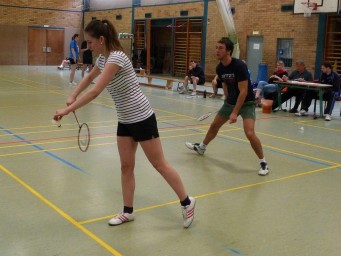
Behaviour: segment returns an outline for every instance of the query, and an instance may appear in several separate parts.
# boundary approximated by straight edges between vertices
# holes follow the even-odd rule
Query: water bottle
[[[204,98],[206,98],[207,94],[206,95],[206,90],[204,90],[203,97]]]

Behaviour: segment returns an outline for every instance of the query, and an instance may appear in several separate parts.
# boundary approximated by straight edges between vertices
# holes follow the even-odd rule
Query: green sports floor
[[[216,138],[209,146],[204,156],[200,156],[184,147],[185,141],[200,142],[208,129],[212,117],[202,122],[196,121],[197,117],[207,112],[217,110],[222,104],[223,100],[198,97],[188,98],[173,91],[147,87],[142,87],[156,113],[164,151],[168,161],[178,170],[189,194],[197,199],[197,204],[194,222],[189,229],[183,229],[181,210],[176,195],[146,159],[140,148],[137,152],[136,169],[135,221],[114,227],[109,227],[106,222],[122,209],[120,178],[120,166],[115,137],[117,120],[113,102],[107,92],[103,92],[96,100],[76,112],[80,121],[89,123],[91,133],[91,146],[85,154],[78,149],[77,140],[78,127],[72,114],[63,119],[61,129],[50,123],[55,110],[64,106],[67,96],[73,88],[68,85],[69,70],[60,71],[55,67],[15,66],[1,66],[0,75],[0,250],[0,256],[104,256],[108,255],[151,256],[195,255],[200,256],[302,256],[341,255],[341,220],[341,130],[340,101],[335,105],[332,122],[327,122],[320,118],[296,117],[286,112],[264,114],[257,108],[256,132],[261,140],[271,173],[264,177],[258,176],[259,163],[243,132],[241,118],[236,124],[224,126]],[[81,72],[77,70],[76,81],[79,81]]]

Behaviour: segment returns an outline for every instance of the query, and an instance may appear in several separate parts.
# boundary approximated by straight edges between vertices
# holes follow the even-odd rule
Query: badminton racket
[[[89,146],[90,142],[90,131],[88,125],[85,123],[80,124],[78,119],[74,111],[73,113],[75,118],[77,122],[79,128],[78,135],[78,145],[80,149],[82,152],[86,152]]]
[[[212,115],[213,114],[217,113],[219,111],[214,111],[216,112],[209,112],[201,116],[196,120],[201,121],[202,121],[206,119]]]

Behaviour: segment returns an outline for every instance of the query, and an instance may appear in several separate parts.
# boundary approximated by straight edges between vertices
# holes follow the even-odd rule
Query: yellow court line
[[[65,150],[73,149],[77,149],[79,148],[78,145],[77,146],[73,146],[61,148],[47,149],[37,150],[39,149],[32,151],[20,152],[14,153],[0,154],[0,157],[5,157],[21,155],[32,154],[47,152],[51,152]],[[106,142],[108,143],[103,143],[93,144],[89,147],[97,147],[101,146],[110,145],[116,144],[116,142]]]
[[[294,178],[312,174],[337,168],[341,167],[341,163],[336,165],[322,168],[314,170],[296,174],[291,175],[266,181],[248,184],[223,190],[218,191],[204,194],[195,196],[193,197],[198,198],[204,198],[206,197],[219,195],[221,194],[239,190],[250,188],[258,186],[272,183],[286,180]],[[153,209],[159,208],[170,205],[179,204],[179,203],[178,199],[177,201],[167,202],[169,203],[160,204],[142,208],[135,210],[135,212],[141,212]],[[116,216],[116,214],[112,215],[110,215],[92,219],[87,220],[79,222],[82,225],[96,222],[101,221],[112,218]]]
[[[287,153],[289,154],[298,156],[314,160],[321,162],[327,163],[330,164],[335,165],[340,164],[330,161],[318,158],[303,154],[297,153],[293,151],[283,149],[276,147],[271,146],[266,144],[262,144],[263,146],[264,147],[275,150],[281,152]],[[248,140],[235,137],[231,136],[223,135],[219,135],[221,136],[234,139],[237,140],[245,142],[249,142]]]
[[[4,79],[4,81],[7,81],[12,83],[26,86],[32,88],[36,89],[40,89],[39,87],[31,85],[25,84],[11,80],[8,80]],[[90,103],[100,105],[111,108],[114,108],[112,103],[110,105],[97,101],[93,101]],[[49,89],[48,88],[48,92],[51,93],[60,95],[65,96],[69,96],[69,94],[64,93]],[[41,83],[26,79],[21,79],[23,80],[30,81],[37,84],[48,86],[54,86],[56,85],[50,84],[45,84]],[[99,96],[96,98],[100,98],[109,99],[108,97]]]
[[[309,124],[305,123],[304,124],[305,126],[317,128],[325,130],[333,131],[337,132],[341,132],[341,129],[336,129],[325,127],[314,125]],[[302,123],[298,123],[301,125],[303,125],[303,121]],[[294,124],[296,123],[295,121]]]
[[[37,191],[7,169],[3,166],[0,163],[0,169],[9,176],[24,187],[35,196],[39,199],[46,204],[60,215],[92,239],[108,251],[113,255],[117,256],[121,256],[123,254],[121,254],[90,231],[81,224],[74,219],[50,201],[47,199]]]
[[[257,134],[261,134],[265,136],[276,138],[282,140],[293,142],[304,145],[308,146],[322,149],[334,152],[341,153],[341,150],[331,148],[327,147],[320,146],[315,144],[307,143],[302,141],[296,140],[291,139],[283,137],[270,134],[260,132],[256,132]]]
[[[19,79],[24,81],[28,81],[33,83],[36,84],[46,86],[53,86],[60,90],[63,89],[59,86],[54,84],[48,84],[39,82],[25,78],[16,77]],[[55,91],[50,89],[47,89],[52,92],[57,93],[64,96],[68,96],[70,94],[66,94],[62,92]],[[110,97],[105,97],[100,95],[96,98],[101,98],[107,100],[111,100],[112,102],[112,98]],[[7,80],[7,81],[15,83],[18,83],[22,85],[26,85],[27,84],[22,84],[18,82],[11,80]],[[105,106],[113,107],[113,105],[106,105],[103,103],[104,107]],[[100,105],[98,101],[97,103],[93,101],[92,103],[95,103]],[[33,87],[38,89],[40,87],[34,86],[36,87]]]

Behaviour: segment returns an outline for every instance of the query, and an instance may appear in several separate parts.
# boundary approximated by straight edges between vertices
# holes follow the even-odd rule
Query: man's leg
[[[189,78],[187,75],[184,80],[183,86],[185,87],[181,90],[178,92],[181,94],[186,93],[184,92],[188,91],[188,88]]]
[[[268,174],[269,170],[264,156],[262,146],[260,141],[256,134],[254,129],[255,123],[255,119],[250,118],[246,118],[244,119],[243,120],[243,124],[244,132],[246,136],[250,142],[251,146],[258,157],[260,162],[260,169],[258,173],[258,174],[263,176]]]
[[[196,95],[196,90],[199,79],[198,77],[192,76],[191,78],[193,85],[193,91],[191,95],[193,96]]]
[[[244,132],[250,143],[254,151],[255,152],[259,159],[263,159],[264,157],[261,143],[258,137],[256,136],[254,128],[255,122],[255,120],[254,119],[246,118],[248,119],[243,119],[243,124]]]
[[[210,126],[209,130],[208,130],[204,139],[201,143],[194,143],[186,142],[185,144],[187,147],[188,148],[197,152],[198,154],[203,155],[206,149],[206,147],[216,136],[219,130],[229,119],[229,118],[221,116],[218,112]]]

